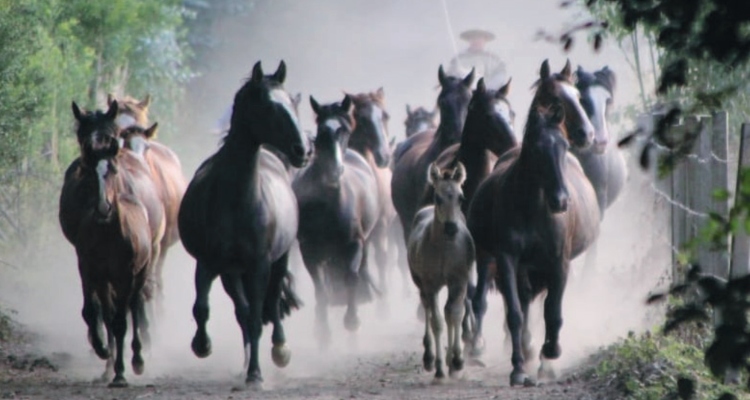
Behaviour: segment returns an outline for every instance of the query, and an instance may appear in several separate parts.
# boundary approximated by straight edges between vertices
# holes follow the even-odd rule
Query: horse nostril
[[[445,222],[444,225],[444,231],[447,236],[452,237],[458,232],[458,225],[454,222]]]
[[[306,152],[304,146],[303,146],[299,144],[294,144],[291,149],[292,155],[299,158],[302,158],[306,156]]]

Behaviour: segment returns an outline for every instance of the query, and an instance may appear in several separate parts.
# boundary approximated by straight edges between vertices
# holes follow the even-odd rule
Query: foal
[[[461,187],[466,177],[466,171],[462,163],[458,162],[456,168],[442,170],[434,163],[430,164],[427,181],[434,189],[434,205],[424,207],[416,214],[408,241],[408,260],[413,280],[419,290],[422,303],[425,310],[425,335],[423,340],[425,351],[423,358],[425,370],[431,371],[434,363],[436,371],[435,378],[444,378],[442,366],[442,347],[440,343],[442,323],[437,301],[439,291],[443,286],[448,286],[448,299],[445,306],[445,318],[448,330],[448,350],[446,359],[451,375],[462,369],[463,365],[460,330],[465,310],[464,306],[471,267],[475,259],[475,250],[472,238],[465,224],[464,216],[461,210],[463,195]],[[433,352],[433,338],[436,355]]]

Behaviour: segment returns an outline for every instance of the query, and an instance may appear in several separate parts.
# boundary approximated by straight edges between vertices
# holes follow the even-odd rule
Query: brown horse
[[[427,187],[427,167],[447,148],[460,141],[468,106],[471,96],[471,89],[474,79],[474,69],[463,79],[446,75],[441,65],[438,72],[438,77],[441,87],[441,91],[438,97],[438,104],[440,111],[440,124],[436,130],[420,132],[408,138],[394,155],[394,170],[391,185],[392,200],[398,214],[404,233],[404,239],[408,238],[414,216],[422,204],[423,195]]]
[[[84,113],[73,103],[73,113],[78,123],[77,131],[82,155],[67,169],[60,199],[59,220],[65,236],[75,246],[83,289],[84,304],[82,313],[88,327],[88,337],[98,357],[108,360],[104,378],[107,379],[113,365],[115,377],[110,386],[119,387],[128,385],[124,375],[124,341],[127,328],[127,314],[129,310],[132,318],[132,366],[135,374],[141,374],[144,366],[141,337],[148,342],[147,323],[144,304],[149,294],[147,279],[160,253],[160,244],[165,228],[164,210],[146,164],[130,151],[119,147],[119,128],[115,122],[118,106],[114,101],[107,112]],[[108,348],[104,346],[101,329],[102,324],[107,328]]]
[[[533,114],[538,107],[549,108],[553,105],[560,105],[565,113],[565,131],[566,137],[573,148],[584,149],[591,146],[594,136],[593,126],[579,101],[580,95],[573,82],[571,67],[569,60],[560,73],[552,73],[547,60],[542,63],[540,70],[540,78],[534,85],[536,91],[531,103],[530,114]],[[488,275],[493,268],[494,264],[490,251],[477,246],[477,275],[476,290],[472,297],[473,308],[477,325],[471,350],[474,356],[481,354],[484,347],[482,332],[483,320],[487,305],[486,300],[488,285],[491,279]]]
[[[316,116],[317,132],[315,139],[315,154],[309,166],[301,171],[294,180],[293,187],[299,206],[300,219],[298,239],[304,263],[315,285],[316,305],[316,335],[321,346],[328,346],[330,339],[327,312],[328,306],[346,304],[347,308],[344,318],[344,327],[350,331],[356,331],[359,327],[358,305],[371,300],[373,286],[368,269],[368,247],[371,236],[381,214],[377,177],[367,161],[358,153],[347,148],[355,125],[353,115],[354,107],[352,99],[347,95],[342,102],[320,105],[310,96],[310,102]],[[375,160],[387,161],[375,153]]]
[[[166,213],[166,231],[161,244],[161,252],[154,271],[154,276],[157,299],[161,300],[163,296],[163,270],[167,252],[169,248],[179,241],[179,231],[177,225],[177,219],[180,203],[187,186],[187,181],[183,173],[181,163],[177,156],[170,148],[155,140],[157,131],[156,124],[148,129],[144,129],[148,124],[148,110],[152,98],[148,94],[144,100],[139,101],[127,96],[116,101],[121,105],[116,122],[127,134],[124,138],[124,147],[142,154],[148,166]],[[116,99],[110,94],[107,100],[109,104]],[[134,129],[126,129],[134,126]]]
[[[495,281],[503,296],[507,311],[507,322],[513,346],[512,357],[513,370],[510,376],[511,385],[523,384],[528,380],[523,364],[531,355],[528,311],[530,302],[543,291],[547,291],[544,307],[546,335],[541,351],[542,366],[539,373],[541,378],[552,372],[547,367],[547,360],[558,358],[560,354],[559,333],[562,323],[561,307],[570,261],[580,254],[596,239],[599,229],[599,211],[594,190],[575,157],[568,152],[569,145],[563,122],[567,116],[560,101],[551,100],[550,107],[533,102],[528,118],[522,146],[505,153],[492,173],[479,187],[470,206],[468,218],[468,225],[474,239],[478,256],[484,255],[485,259],[494,258],[497,270]],[[478,263],[478,268],[485,268],[485,278],[487,264]]]
[[[374,92],[349,95],[353,99],[354,107],[355,127],[349,142],[349,148],[361,154],[366,160],[376,175],[381,214],[371,236],[370,242],[373,247],[373,255],[379,271],[379,286],[383,293],[387,292],[386,280],[389,264],[389,256],[393,255],[395,251],[404,252],[403,242],[396,242],[391,236],[392,227],[397,221],[397,215],[391,199],[391,186],[392,172],[389,167],[390,157],[389,134],[387,124],[389,117],[385,107],[385,95],[382,87]],[[378,153],[382,154],[379,159],[385,163],[379,163],[376,157]],[[404,275],[404,283],[407,283],[408,275]],[[406,268],[401,270],[406,274]]]
[[[297,235],[299,218],[296,198],[291,187],[290,176],[279,158],[261,148],[264,143],[282,151],[293,167],[300,168],[306,164],[310,155],[309,140],[300,128],[296,110],[290,96],[283,87],[286,75],[286,64],[282,61],[274,74],[264,75],[260,62],[255,64],[250,78],[235,95],[230,129],[221,148],[198,168],[182,200],[178,221],[183,246],[197,261],[195,277],[196,297],[193,313],[198,328],[190,346],[198,357],[207,357],[211,352],[211,342],[206,329],[209,312],[209,295],[213,281],[220,275],[225,290],[234,302],[237,321],[242,331],[245,350],[246,384],[260,384],[262,379],[259,363],[259,341],[264,323],[272,322],[272,359],[277,366],[285,367],[291,358],[281,321],[283,316],[297,306],[288,269],[289,250]]]

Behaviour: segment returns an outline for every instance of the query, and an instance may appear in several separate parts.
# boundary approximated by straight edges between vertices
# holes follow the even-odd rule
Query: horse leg
[[[369,286],[360,288],[360,281],[364,279],[362,275],[366,274],[367,250],[362,241],[358,240],[347,248],[345,259],[347,263],[346,279],[347,293],[347,309],[344,318],[344,325],[347,330],[351,332],[357,331],[360,325],[360,320],[357,314],[359,298],[358,298],[359,290],[370,290]],[[364,280],[368,279],[365,275]]]
[[[423,367],[427,372],[431,372],[435,364],[435,356],[433,347],[433,336],[431,328],[432,302],[431,298],[435,296],[435,295],[426,294],[420,286],[420,296],[422,305],[425,311],[425,331],[423,339],[424,354],[423,355]]]
[[[324,280],[322,267],[323,261],[317,254],[317,250],[312,246],[308,246],[300,244],[301,253],[305,267],[310,275],[314,285],[316,301],[315,316],[315,333],[318,343],[321,348],[326,348],[330,345],[331,335],[330,328],[328,324],[328,317],[327,313],[328,301],[328,296],[326,286]]]
[[[259,342],[262,332],[263,318],[263,306],[269,282],[271,263],[265,260],[259,260],[248,273],[244,274],[244,281],[245,293],[249,307],[249,313],[247,321],[247,327],[250,343],[250,357],[249,366],[247,370],[246,383],[252,385],[258,385],[263,381],[259,363]]]
[[[144,368],[144,361],[141,354],[142,348],[141,334],[148,337],[147,331],[147,327],[141,324],[147,320],[146,316],[142,314],[144,310],[144,298],[141,291],[145,282],[145,275],[146,271],[142,270],[136,277],[134,291],[130,301],[130,308],[132,323],[132,339],[131,346],[133,353],[131,364],[133,370],[136,375],[142,375]]]
[[[402,289],[403,297],[407,298],[411,296],[411,282],[410,273],[407,256],[407,245],[405,233],[406,231],[402,226],[399,218],[396,218],[391,225],[392,239],[395,249],[397,249],[397,264],[402,276]],[[423,313],[421,307],[419,310]]]
[[[103,326],[101,305],[96,296],[95,292],[88,281],[88,277],[82,275],[82,280],[83,296],[84,302],[82,312],[82,316],[88,327],[88,339],[98,357],[103,360],[109,359],[111,353],[104,346],[102,335],[102,326]]]
[[[122,296],[118,296],[114,317],[112,321],[112,330],[115,338],[116,346],[116,354],[114,368],[115,375],[114,379],[108,386],[114,388],[126,387],[129,386],[124,376],[124,342],[127,329],[127,309],[130,302],[129,298],[121,299]],[[131,293],[130,290],[124,290],[123,293]]]
[[[382,317],[387,317],[389,313],[388,303],[386,297],[388,292],[387,275],[388,269],[390,265],[389,258],[389,242],[387,234],[388,232],[383,219],[379,223],[379,228],[372,233],[372,242],[374,254],[374,260],[377,266],[379,275],[379,288],[383,297],[380,298],[378,302],[378,312]]]
[[[248,301],[246,297],[244,284],[240,274],[221,274],[221,281],[225,291],[232,301],[235,307],[235,316],[242,333],[244,354],[243,371],[247,370],[250,360],[250,342],[248,329],[249,307]]]
[[[284,329],[281,322],[281,312],[280,305],[283,281],[288,271],[288,261],[289,253],[287,252],[278,260],[272,264],[268,290],[264,306],[264,320],[268,319],[273,323],[272,341],[272,358],[275,365],[281,368],[285,367],[289,364],[291,357],[291,352],[286,345],[286,339]]]
[[[507,307],[507,317],[506,321],[511,335],[512,347],[512,360],[513,370],[510,376],[510,385],[524,385],[528,378],[524,369],[524,358],[522,352],[522,326],[524,322],[524,317],[519,296],[519,291],[516,273],[517,259],[505,253],[501,253],[496,257],[497,267],[497,274],[496,281],[500,289]]]
[[[531,347],[531,335],[529,310],[533,295],[530,283],[527,276],[522,272],[518,278],[519,298],[521,308],[521,312],[523,316],[523,322],[521,330],[521,347],[523,356],[525,361],[528,362],[532,360],[533,355]]]
[[[433,294],[435,295],[430,296],[428,300],[430,304],[429,306],[431,310],[430,320],[435,346],[435,367],[436,371],[435,376],[436,379],[442,379],[445,375],[443,369],[443,348],[441,345],[441,336],[443,328],[443,318],[440,312],[437,293]]]
[[[472,307],[475,320],[474,335],[471,345],[470,355],[473,357],[479,357],[484,352],[485,344],[482,334],[483,321],[487,308],[488,277],[489,265],[492,261],[492,256],[487,252],[481,249],[477,248],[477,256],[476,260],[477,274],[477,280],[472,301]]]
[[[548,360],[558,359],[561,353],[561,348],[559,344],[559,332],[562,326],[563,321],[562,316],[562,300],[567,279],[568,261],[563,260],[550,271],[551,275],[548,281],[548,291],[544,306],[545,334],[545,341],[540,354],[541,363],[539,371],[539,377],[546,379],[555,379],[555,374]]]
[[[450,284],[448,290],[448,298],[444,310],[448,336],[448,351],[445,358],[449,368],[449,373],[452,377],[459,371],[463,369],[464,362],[463,358],[462,343],[460,333],[461,324],[464,317],[467,286],[467,282],[457,282],[459,283]]]
[[[209,318],[209,295],[213,281],[217,278],[217,274],[207,269],[199,262],[196,267],[195,277],[196,299],[193,308],[193,315],[197,324],[197,329],[194,337],[191,343],[191,347],[195,355],[200,358],[205,358],[211,354],[211,341],[206,330],[206,324]]]

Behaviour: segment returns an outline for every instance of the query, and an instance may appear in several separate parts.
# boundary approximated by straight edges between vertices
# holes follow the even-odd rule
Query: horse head
[[[584,70],[580,65],[576,72],[576,85],[581,95],[580,101],[583,108],[586,112],[594,128],[594,132],[593,151],[601,155],[606,148],[610,138],[608,127],[607,116],[611,105],[613,101],[613,97],[616,84],[616,79],[614,73],[606,66],[600,70],[591,73]]]
[[[76,103],[72,101],[72,111],[77,123],[76,132],[81,154],[81,161],[91,167],[96,164],[95,159],[103,154],[117,153],[117,151],[121,145],[120,129],[116,122],[119,106],[117,102],[113,101],[106,112],[98,110],[92,112],[80,109]]]
[[[235,96],[231,120],[230,130],[226,137],[226,142],[241,143],[248,143],[256,145],[267,144],[276,148],[287,157],[293,166],[299,168],[306,164],[310,156],[311,150],[307,137],[300,127],[295,102],[283,86],[286,75],[285,61],[281,61],[276,71],[270,75],[264,75],[260,61],[254,65],[251,76],[237,92]]]
[[[487,89],[483,78],[480,79],[470,101],[466,122],[467,126],[462,137],[463,142],[469,141],[489,150],[498,156],[517,144],[513,128],[515,114],[507,98],[510,88],[510,80],[498,90]],[[477,129],[468,129],[468,124],[476,124]]]
[[[569,146],[565,126],[566,113],[563,105],[559,103],[554,103],[547,107],[536,106],[530,114],[525,133],[522,148],[522,158],[530,162],[529,167],[540,184],[549,210],[553,213],[565,212],[568,207],[569,194],[564,177],[567,153]]]
[[[417,133],[430,129],[435,129],[438,125],[437,120],[439,115],[437,109],[429,111],[423,107],[418,107],[413,110],[407,103],[406,110],[407,117],[405,121],[405,136],[407,138]]]
[[[338,186],[340,178],[344,171],[344,159],[350,137],[356,125],[353,113],[354,107],[352,99],[346,94],[342,102],[321,105],[310,95],[311,106],[316,115],[317,133],[314,140],[315,156],[313,163],[321,175],[322,181],[330,186]]]
[[[356,124],[356,128],[352,134],[349,146],[362,154],[369,150],[373,155],[376,165],[381,168],[385,167],[389,164],[391,155],[391,149],[387,124],[389,119],[389,115],[385,109],[384,94],[382,86],[377,91],[368,93],[362,93],[354,95],[349,95],[353,102],[354,106],[354,116]]]
[[[471,89],[474,81],[475,73],[474,68],[464,79],[446,75],[441,64],[438,73],[438,78],[440,83],[441,89],[437,102],[440,113],[440,126],[445,128],[457,135],[461,134],[466,116],[469,102],[471,97]],[[453,142],[459,142],[457,136]]]
[[[107,104],[108,108],[115,100],[118,104],[118,115],[116,121],[119,127],[123,129],[133,125],[147,126],[148,122],[148,117],[149,107],[151,103],[151,97],[148,93],[143,100],[138,100],[132,97],[127,96],[117,99],[112,93],[108,93],[107,98]]]
[[[540,71],[540,78],[534,85],[537,90],[533,99],[530,113],[535,112],[534,107],[550,108],[555,103],[561,103],[564,110],[566,129],[569,140],[575,148],[586,149],[592,144],[594,136],[594,128],[588,116],[580,103],[580,94],[573,81],[573,75],[569,59],[560,73],[551,73],[549,63],[546,59],[542,64]]]
[[[466,171],[464,165],[459,161],[456,167],[441,170],[436,163],[431,163],[428,169],[428,184],[434,188],[435,223],[443,227],[443,231],[447,236],[452,237],[456,235],[459,225],[464,223],[464,218],[461,207],[464,197],[462,189],[462,185],[466,178]]]
[[[149,148],[149,141],[155,137],[158,129],[158,123],[154,123],[151,127],[145,128],[139,125],[131,125],[121,131],[120,136],[125,144],[125,146],[136,154],[142,157],[147,149]]]

